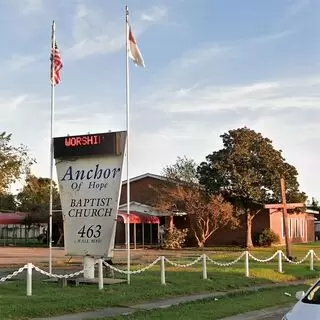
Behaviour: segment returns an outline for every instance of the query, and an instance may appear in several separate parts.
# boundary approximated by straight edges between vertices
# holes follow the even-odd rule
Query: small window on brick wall
[[[298,238],[300,236],[299,231],[299,221],[300,219],[299,218],[295,218],[295,238]]]
[[[301,229],[300,233],[302,238],[304,237],[305,233],[305,220],[303,219],[301,219],[301,226],[300,224]]]
[[[288,227],[289,231],[289,238],[292,238],[292,218],[287,219],[289,220],[289,229]]]
[[[280,217],[281,227],[281,237],[284,238],[285,238],[284,229],[283,217]]]

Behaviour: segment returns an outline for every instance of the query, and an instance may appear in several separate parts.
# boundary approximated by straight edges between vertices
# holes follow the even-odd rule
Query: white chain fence
[[[297,265],[303,263],[309,256],[313,254],[313,256],[315,255],[313,250],[310,250],[306,255],[306,256],[299,261],[294,261],[290,260],[281,250],[282,254],[282,255],[286,261],[292,264],[296,264]]]
[[[234,264],[235,264],[240,261],[242,257],[246,255],[246,252],[242,252],[239,256],[239,257],[232,261],[227,263],[223,263],[213,260],[207,256],[206,256],[208,260],[209,261],[215,265],[219,266],[220,267],[228,267]]]
[[[185,264],[181,264],[173,261],[163,256],[159,256],[150,264],[138,270],[126,270],[120,269],[108,263],[102,259],[95,260],[95,264],[99,265],[98,271],[99,275],[98,279],[99,289],[103,289],[103,265],[112,270],[121,274],[129,275],[134,275],[142,273],[153,267],[160,261],[161,283],[165,285],[165,262],[175,267],[182,268],[188,268],[200,262],[202,262],[203,279],[207,279],[207,261],[219,267],[229,267],[239,262],[244,256],[245,264],[245,275],[249,278],[249,258],[257,262],[264,263],[270,262],[277,257],[278,261],[278,271],[282,273],[282,258],[289,263],[297,265],[301,264],[309,258],[310,260],[310,270],[314,270],[314,259],[319,260],[319,258],[313,250],[309,250],[305,256],[300,261],[293,261],[280,250],[279,250],[270,257],[265,259],[261,259],[254,256],[248,251],[243,252],[233,261],[224,263],[212,259],[205,254],[198,257],[193,261]],[[85,269],[69,274],[56,274],[50,273],[30,263],[29,263],[10,274],[0,278],[0,283],[4,283],[6,281],[11,279],[26,270],[27,270],[27,295],[32,295],[32,269],[39,273],[50,278],[65,279],[73,278],[85,273]]]
[[[13,272],[13,273],[8,275],[1,278],[0,277],[0,282],[4,282],[16,276],[20,273],[22,273],[26,268],[27,270],[27,265],[25,265],[19,269],[18,270]]]
[[[103,261],[103,264],[107,267],[114,271],[118,272],[122,274],[130,274],[130,275],[134,274],[138,274],[148,270],[149,269],[155,265],[160,261],[161,257],[157,257],[152,263],[145,267],[141,269],[132,271],[122,270],[124,269],[119,269],[109,264],[105,261]]]
[[[164,257],[165,261],[169,263],[169,264],[175,266],[173,267],[185,268],[190,267],[198,263],[203,259],[203,256],[200,256],[193,261],[189,263],[185,264],[180,264],[170,260],[168,258]]]
[[[272,260],[278,255],[278,251],[274,253],[270,258],[265,259],[261,259],[254,257],[249,251],[248,253],[249,257],[253,259],[255,261],[259,262],[264,263],[268,262]]]
[[[66,279],[75,277],[80,275],[84,273],[84,270],[81,270],[77,272],[69,274],[62,275],[58,274],[53,274],[45,271],[36,266],[33,265],[33,267],[35,270],[36,271],[43,275],[47,276],[51,278]]]

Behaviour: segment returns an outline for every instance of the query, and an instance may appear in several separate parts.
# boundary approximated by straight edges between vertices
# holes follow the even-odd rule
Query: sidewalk
[[[89,312],[70,314],[46,318],[35,318],[30,320],[86,320],[107,317],[113,317],[123,315],[128,315],[138,311],[146,311],[161,308],[169,308],[169,307],[185,303],[221,297],[234,293],[244,293],[253,292],[262,289],[300,285],[314,280],[313,278],[308,280],[302,280],[283,283],[269,284],[270,285],[253,286],[250,288],[245,288],[227,291],[228,292],[215,292],[183,296],[148,302],[129,306],[112,307]],[[256,320],[256,318],[241,317],[239,314],[240,318],[232,317],[223,320]],[[260,310],[252,313],[255,317],[259,316],[259,312],[265,312]],[[265,319],[270,319],[270,317]]]

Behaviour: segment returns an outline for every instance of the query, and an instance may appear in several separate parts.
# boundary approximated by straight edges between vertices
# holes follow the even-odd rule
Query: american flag
[[[51,75],[50,79],[52,84],[55,85],[59,84],[61,80],[60,77],[60,72],[63,66],[61,55],[57,45],[56,40],[55,42],[52,50],[51,59]]]

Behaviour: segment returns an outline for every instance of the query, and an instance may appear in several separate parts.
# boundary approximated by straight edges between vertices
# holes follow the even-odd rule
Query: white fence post
[[[98,269],[99,285],[99,290],[102,290],[104,288],[103,269],[103,261],[104,260],[100,259],[98,261]]]
[[[166,284],[165,273],[165,257],[163,256],[161,256],[160,264],[161,274],[161,284],[165,285]]]
[[[313,271],[314,271],[314,252],[311,248],[310,253],[310,270]]]
[[[206,258],[206,254],[203,254],[202,266],[203,268],[203,279],[206,280],[207,278],[207,269]]]
[[[31,296],[32,294],[32,272],[33,264],[31,263],[27,263],[27,296]]]
[[[280,250],[278,250],[278,269],[279,273],[283,273],[282,264],[282,251]]]
[[[245,251],[245,276],[248,277],[249,277],[249,252],[247,251]]]

